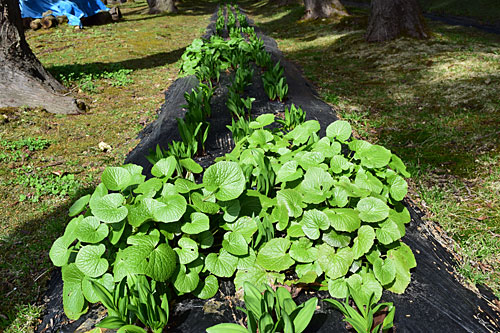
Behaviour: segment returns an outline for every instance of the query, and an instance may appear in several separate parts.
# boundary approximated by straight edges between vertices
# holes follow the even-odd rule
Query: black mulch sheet
[[[500,314],[494,310],[492,302],[495,298],[491,291],[481,288],[478,294],[464,287],[456,278],[453,255],[438,241],[440,229],[422,220],[420,210],[407,199],[405,203],[411,214],[412,218],[403,241],[410,246],[416,256],[417,266],[412,272],[412,280],[403,296],[384,291],[382,301],[392,301],[396,305],[395,327],[397,332],[500,332]],[[313,87],[302,75],[299,69],[284,58],[275,41],[256,29],[275,61],[279,60],[284,67],[289,89],[288,98],[285,104],[277,102],[269,102],[262,86],[257,68],[252,85],[244,93],[257,99],[252,106],[252,114],[273,113],[284,111],[285,105],[295,104],[307,111],[307,119],[317,119],[322,127],[322,136],[328,124],[337,119],[334,110],[319,98]],[[231,281],[222,279],[219,291],[214,298],[206,301],[188,297],[180,298],[172,308],[168,332],[205,332],[206,328],[221,322],[242,322],[243,314],[235,308],[243,305],[234,297],[235,291]],[[183,94],[198,84],[195,77],[184,77],[176,80],[165,93],[166,101],[159,113],[158,119],[147,126],[140,134],[141,141],[124,162],[138,164],[144,167],[145,173],[149,174],[151,166],[145,157],[158,144],[164,148],[173,140],[180,140],[176,121],[176,117],[182,117],[185,112],[180,106],[185,103]],[[64,314],[62,304],[62,281],[60,273],[57,269],[53,274],[45,298],[47,310],[36,332],[85,332],[106,315],[102,306],[93,305],[89,312],[73,323]],[[233,146],[227,125],[231,122],[230,114],[225,105],[229,77],[223,75],[221,87],[216,90],[212,105],[211,126],[207,144],[207,155],[197,161],[205,167],[212,164],[215,158],[229,152]],[[348,331],[340,313],[321,302],[306,332],[344,332]],[[314,295],[320,299],[329,297],[328,292],[301,291],[297,297],[299,303]],[[208,37],[215,32],[215,13],[204,37]]]

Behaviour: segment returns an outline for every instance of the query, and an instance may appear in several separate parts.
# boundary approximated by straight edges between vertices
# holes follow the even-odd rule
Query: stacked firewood
[[[67,23],[69,19],[65,16],[57,16],[53,15],[53,12],[49,10],[49,11],[43,13],[41,18],[34,19],[32,18],[23,18],[23,25],[25,29],[30,29],[37,30],[42,28],[45,29],[49,29],[55,27],[60,24]],[[108,11],[102,11],[92,16],[82,18],[82,24],[85,26],[97,25],[101,25],[116,22],[122,18],[122,15],[119,7],[113,7]]]

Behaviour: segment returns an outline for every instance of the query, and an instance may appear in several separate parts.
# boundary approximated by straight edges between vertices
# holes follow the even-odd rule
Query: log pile
[[[22,18],[24,29],[30,29],[37,30],[42,28],[44,29],[48,29],[56,27],[57,25],[64,24],[68,22],[67,16],[57,16],[53,15],[53,12],[49,10],[49,11],[43,13],[41,18]],[[119,7],[115,6],[108,11],[102,11],[92,16],[88,17],[84,17],[81,19],[82,25],[87,26],[98,25],[102,25],[119,21],[122,17]]]

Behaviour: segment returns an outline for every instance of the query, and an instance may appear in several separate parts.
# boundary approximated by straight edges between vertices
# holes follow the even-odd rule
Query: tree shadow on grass
[[[114,62],[97,62],[82,64],[73,64],[47,67],[47,69],[56,77],[72,75],[72,79],[78,80],[77,79],[90,74],[98,76],[105,72],[113,72],[122,69],[126,69],[137,70],[154,68],[177,62],[185,51],[185,47],[167,52],[162,52],[146,56],[141,58],[137,58]]]
[[[49,211],[37,218],[25,222],[0,239],[0,292],[3,296],[0,300],[0,331],[11,324],[18,314],[19,308],[31,305],[41,305],[52,272],[55,268],[49,258],[49,250],[55,240],[62,235],[66,226],[70,219],[68,215],[68,209],[77,198],[92,192],[94,188],[81,188],[65,204],[51,207]],[[44,202],[34,203],[42,207]],[[22,319],[28,320],[29,316]],[[22,321],[21,325],[26,324]],[[16,331],[16,327],[12,328]]]

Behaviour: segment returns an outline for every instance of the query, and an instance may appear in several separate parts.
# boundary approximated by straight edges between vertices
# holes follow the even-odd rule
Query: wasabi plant
[[[343,304],[336,300],[332,299],[326,299],[323,301],[330,303],[337,309],[342,312],[345,317],[345,320],[359,333],[372,333],[386,332],[394,326],[393,322],[395,313],[395,308],[392,302],[376,304],[374,294],[366,295],[362,289],[357,290],[356,288],[348,284],[349,293]],[[376,315],[383,312],[385,315],[382,322],[378,323],[375,322]],[[352,296],[355,306],[355,308],[349,304],[349,296]],[[356,281],[353,281],[355,286],[360,284]]]
[[[269,333],[280,332],[301,333],[306,329],[310,322],[315,311],[318,300],[313,298],[298,306],[293,300],[288,290],[283,287],[278,287],[275,292],[268,284],[263,294],[262,292],[250,283],[244,282],[244,295],[245,309],[238,308],[247,315],[247,328],[240,325],[229,323],[218,324],[207,329],[207,333],[225,333],[229,332],[256,333]]]

